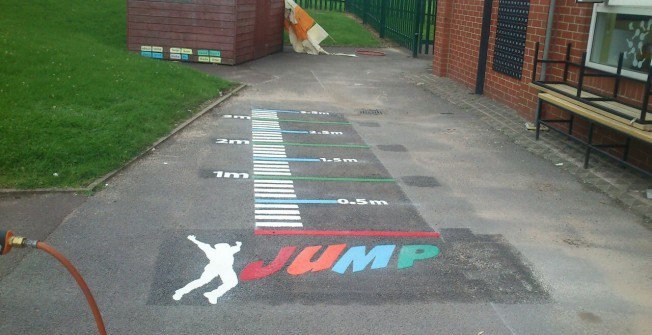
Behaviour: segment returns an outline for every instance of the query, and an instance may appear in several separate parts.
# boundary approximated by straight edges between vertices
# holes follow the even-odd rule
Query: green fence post
[[[386,24],[386,18],[387,14],[386,13],[388,4],[388,0],[381,0],[380,17],[379,37],[382,38],[386,37],[385,36]]]
[[[366,24],[367,22],[367,17],[369,10],[369,8],[370,0],[363,0],[363,14],[362,18],[363,20],[363,24]]]
[[[420,13],[421,9],[421,4],[423,0],[417,0],[415,2],[414,15],[415,13],[414,22],[414,31],[413,29],[414,35],[413,44],[412,46],[413,58],[416,58],[418,54],[419,43],[420,37],[420,23],[421,17]]]

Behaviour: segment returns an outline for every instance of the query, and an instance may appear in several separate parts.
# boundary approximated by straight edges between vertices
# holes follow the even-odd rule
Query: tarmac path
[[[197,69],[249,84],[248,88],[223,103],[109,181],[107,187],[83,201],[45,240],[71,258],[91,287],[111,334],[647,334],[652,326],[652,233],[641,224],[642,219],[539,157],[523,149],[483,123],[474,114],[451,105],[406,80],[407,74],[429,72],[429,58],[413,59],[403,50],[385,49],[386,57],[307,56],[286,52],[235,67],[191,65]],[[94,321],[71,277],[46,255],[32,251],[10,272],[0,279],[0,334],[93,334]]]

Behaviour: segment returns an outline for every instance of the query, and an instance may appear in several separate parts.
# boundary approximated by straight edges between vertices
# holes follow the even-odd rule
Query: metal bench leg
[[[569,113],[570,115],[570,119],[568,133],[569,135],[573,135],[572,134],[574,122],[574,115],[573,113]]]
[[[540,131],[541,123],[542,105],[542,101],[539,97],[538,100],[535,121],[536,129],[535,136],[535,140],[539,140]]]
[[[630,143],[630,137],[627,137],[626,140],[623,155],[623,160],[625,163],[628,159]]]
[[[594,123],[589,121],[588,140],[585,157],[584,168],[587,169],[591,151],[592,147],[592,142]]]

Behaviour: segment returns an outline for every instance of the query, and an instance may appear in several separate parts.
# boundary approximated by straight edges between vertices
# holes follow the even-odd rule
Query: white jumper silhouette
[[[209,283],[218,276],[221,277],[222,283],[218,288],[212,291],[203,294],[208,299],[211,304],[216,304],[218,298],[234,287],[238,284],[238,279],[237,275],[233,269],[234,259],[234,254],[240,251],[241,242],[237,240],[236,246],[232,246],[227,243],[223,243],[215,244],[213,248],[208,244],[198,241],[194,235],[189,235],[188,239],[194,243],[205,253],[209,260],[209,264],[204,269],[204,271],[199,278],[189,283],[181,289],[176,290],[173,299],[178,301],[186,294]]]

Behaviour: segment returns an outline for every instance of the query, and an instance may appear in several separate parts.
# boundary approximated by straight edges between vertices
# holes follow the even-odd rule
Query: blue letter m
[[[380,245],[375,247],[366,255],[366,246],[361,246],[351,247],[339,260],[332,269],[332,271],[342,274],[348,269],[349,265],[353,264],[353,268],[352,272],[358,272],[364,270],[368,264],[372,262],[371,269],[375,269],[387,267],[388,263],[395,248],[395,245]]]

